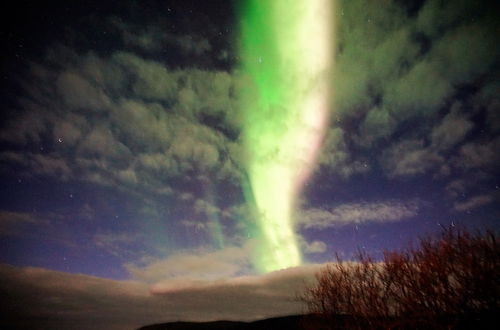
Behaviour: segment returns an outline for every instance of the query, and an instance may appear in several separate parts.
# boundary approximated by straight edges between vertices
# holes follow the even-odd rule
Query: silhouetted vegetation
[[[337,255],[337,262],[328,266],[317,274],[317,284],[308,288],[301,299],[306,302],[312,315],[305,324],[307,328],[316,329],[442,329],[453,329],[484,328],[498,324],[500,308],[500,252],[497,235],[491,231],[471,233],[461,229],[452,227],[444,229],[437,237],[428,237],[420,240],[418,245],[401,251],[388,251],[384,253],[383,261],[377,262],[365,253],[359,252],[355,262],[342,261]]]

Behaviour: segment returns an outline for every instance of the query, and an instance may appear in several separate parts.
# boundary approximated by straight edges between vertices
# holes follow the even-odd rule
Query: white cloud
[[[40,64],[32,64],[23,86],[28,97],[18,99],[20,111],[10,118],[0,134],[0,140],[20,146],[32,143],[31,152],[18,152],[19,148],[6,149],[0,156],[1,170],[27,176],[52,176],[66,180],[90,181],[96,184],[121,188],[134,194],[148,196],[151,192],[166,195],[171,192],[171,178],[192,179],[191,175],[205,176],[212,175],[217,179],[229,179],[236,185],[240,184],[240,172],[234,152],[237,143],[227,136],[227,132],[238,132],[234,118],[239,116],[235,110],[236,100],[233,91],[235,79],[232,73],[218,70],[172,69],[158,61],[146,60],[129,52],[117,51],[107,57],[101,57],[91,52],[79,54],[63,46],[59,51],[49,48],[51,56]],[[190,91],[191,99],[189,103],[181,97],[183,90]],[[57,66],[50,66],[51,61],[57,62]]]
[[[327,249],[327,245],[325,242],[318,240],[314,240],[311,242],[307,241],[303,235],[297,234],[297,237],[298,241],[301,251],[307,254],[311,254],[324,253]]]
[[[452,111],[444,117],[441,123],[433,129],[431,136],[432,136],[432,145],[434,149],[441,150],[446,150],[452,147],[463,140],[466,135],[473,127],[473,123],[467,119],[464,115],[460,114],[455,110],[452,109]]]
[[[107,157],[112,158],[127,156],[130,154],[129,148],[119,141],[118,141],[109,128],[104,125],[98,125],[86,136],[79,148],[79,152],[88,155],[96,156],[96,158],[107,156]]]
[[[5,168],[6,165],[16,168],[27,168],[31,171],[23,173],[19,171],[21,176],[23,175],[28,176],[43,175],[55,177],[65,181],[72,177],[73,171],[68,160],[54,153],[47,154],[26,152],[8,151],[0,153],[0,161]]]
[[[301,288],[305,281],[313,281],[314,275],[323,265],[315,264],[307,265],[284,269],[260,275],[253,275],[229,277],[213,281],[191,281],[191,283],[179,286],[180,281],[175,279],[158,282],[151,286],[151,292],[155,294],[166,294],[184,291],[194,291],[233,288],[239,287],[241,291],[255,290],[262,294],[273,296],[284,296],[293,297],[297,290]]]
[[[415,201],[401,202],[390,201],[388,202],[360,203],[343,204],[330,210],[326,210],[317,208],[307,209],[301,212],[297,218],[298,225],[307,228],[313,228],[322,229],[330,227],[341,226],[353,223],[378,222],[380,223],[389,222],[395,222],[403,219],[412,217],[418,215],[419,203]]]
[[[14,212],[12,211],[0,210],[0,236],[5,235],[13,235],[18,233],[21,228],[26,225],[32,224],[37,225],[47,225],[50,223],[48,219],[45,218],[33,213],[23,212]]]
[[[141,239],[145,239],[139,234],[132,234],[123,232],[119,233],[111,232],[105,233],[98,233],[94,235],[93,240],[94,244],[98,247],[115,256],[121,258],[130,258],[137,259],[140,254],[136,247],[130,249],[130,245],[131,245]]]
[[[383,138],[387,138],[393,131],[397,124],[395,120],[387,109],[378,107],[375,107],[369,111],[360,127],[361,132],[360,141],[359,141],[361,145],[368,146],[373,142]]]
[[[462,167],[467,169],[476,168],[487,168],[491,167],[496,168],[500,160],[498,150],[500,150],[500,137],[493,138],[489,141],[473,142],[463,145],[460,149],[460,153],[458,159],[456,160],[457,166]]]
[[[466,180],[462,179],[457,179],[450,182],[446,185],[445,190],[450,197],[455,198],[462,194],[467,190],[467,186],[468,184]]]
[[[406,140],[394,145],[388,149],[382,154],[381,163],[389,177],[404,176],[408,176],[426,173],[429,170],[435,168],[444,163],[444,158],[431,148],[425,146],[423,140]]]
[[[188,228],[193,229],[197,231],[204,230],[206,230],[208,226],[208,224],[204,222],[188,220],[182,220],[181,223],[184,226]]]
[[[93,85],[79,74],[75,72],[66,71],[61,73],[58,78],[56,84],[57,90],[65,104],[72,108],[80,108],[89,111],[93,111],[105,109],[111,105],[111,101],[110,100],[103,91]]]
[[[493,197],[489,195],[478,195],[470,198],[462,202],[455,202],[453,206],[454,210],[460,212],[468,211],[493,202]]]
[[[253,242],[249,241],[245,246],[241,247],[232,246],[213,251],[199,250],[194,250],[179,252],[164,259],[159,259],[151,261],[146,265],[141,267],[133,264],[127,264],[126,267],[134,278],[151,283],[168,280],[185,281],[198,281],[215,280],[240,275],[248,272],[251,267],[251,256],[253,249]]]
[[[317,240],[310,243],[305,242],[305,244],[303,245],[305,253],[322,253],[326,251],[327,247],[326,243]]]
[[[343,178],[346,179],[355,174],[366,172],[370,170],[370,166],[368,162],[354,159],[350,154],[346,143],[346,139],[344,131],[337,127],[331,129],[326,133],[325,140],[322,147],[322,151],[319,156],[318,163],[321,168],[327,168],[330,173],[338,175]]]
[[[215,205],[211,203],[201,199],[198,199],[194,204],[194,209],[197,214],[202,214],[208,216],[215,215],[220,213],[220,209]]]

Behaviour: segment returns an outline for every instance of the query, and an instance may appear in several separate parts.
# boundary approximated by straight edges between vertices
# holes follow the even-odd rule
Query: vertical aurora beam
[[[241,70],[245,81],[241,89],[244,115],[243,140],[246,156],[246,166],[249,184],[248,199],[255,204],[259,214],[256,220],[260,236],[254,262],[257,269],[264,272],[295,266],[301,264],[301,256],[293,226],[293,214],[297,197],[314,164],[326,126],[329,103],[329,80],[332,63],[333,25],[333,0],[247,0],[241,9],[241,43],[240,48]]]

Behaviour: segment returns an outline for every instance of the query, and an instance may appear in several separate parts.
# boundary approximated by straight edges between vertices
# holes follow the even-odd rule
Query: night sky
[[[302,260],[296,267],[264,274],[254,265],[255,249],[261,242],[257,220],[259,213],[249,195],[249,143],[244,137],[249,121],[240,97],[245,86],[241,49],[241,1],[208,0],[122,1],[16,1],[16,8],[1,4],[2,25],[0,143],[0,292],[8,299],[9,321],[41,318],[68,327],[77,319],[82,330],[89,327],[89,319],[96,318],[92,328],[131,328],[155,322],[176,320],[249,319],[297,313],[303,309],[292,297],[301,283],[337,254],[348,260],[360,248],[379,258],[383,250],[403,248],[423,235],[436,233],[444,226],[499,230],[500,201],[500,39],[499,5],[493,1],[461,1],[338,0],[332,19],[336,30],[330,75],[328,117],[317,158],[296,201],[291,225]],[[287,183],[274,178],[267,183],[271,189]],[[281,88],[285,90],[295,82],[284,80]],[[18,306],[31,305],[28,312]]]

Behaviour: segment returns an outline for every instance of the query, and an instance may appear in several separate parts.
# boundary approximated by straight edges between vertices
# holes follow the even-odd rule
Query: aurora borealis
[[[447,226],[500,231],[500,39],[499,1],[487,0],[63,0],[43,1],[21,0],[0,2],[0,34],[3,46],[0,62],[0,298],[0,328],[30,329],[123,330],[166,321],[249,320],[302,313],[305,307],[295,300],[305,282],[313,281],[315,272],[338,255],[348,261],[361,249],[379,260],[385,250],[401,249]]]
[[[243,77],[246,83],[241,91],[244,116],[243,136],[251,195],[250,201],[255,201],[258,215],[257,223],[261,240],[255,262],[258,269],[264,272],[296,266],[302,263],[293,223],[295,204],[302,185],[311,171],[326,127],[329,104],[329,93],[330,71],[333,60],[331,51],[333,42],[332,1],[322,0],[280,1],[266,1],[250,0],[242,7],[241,52]]]

